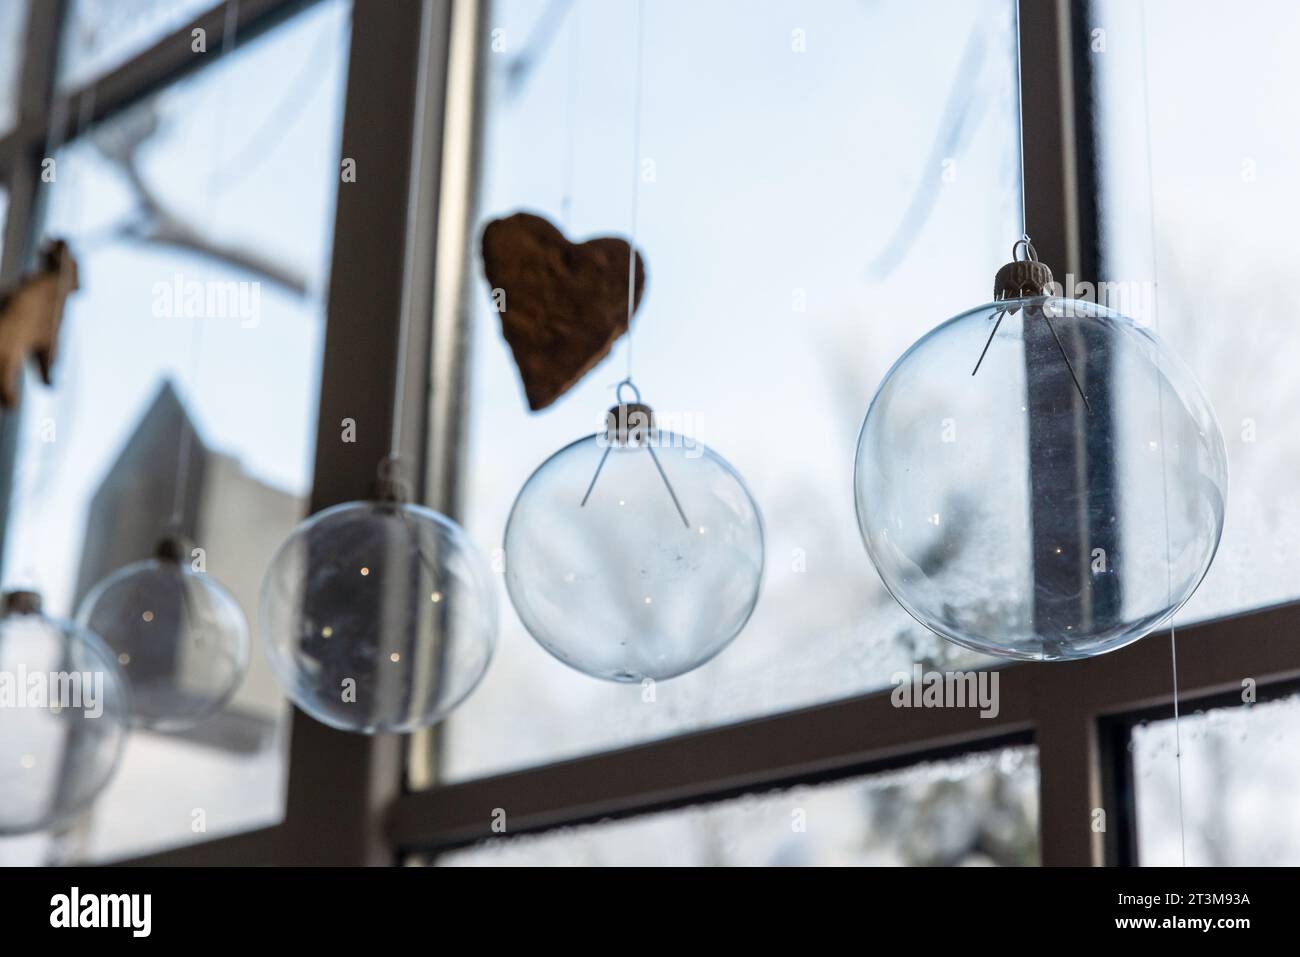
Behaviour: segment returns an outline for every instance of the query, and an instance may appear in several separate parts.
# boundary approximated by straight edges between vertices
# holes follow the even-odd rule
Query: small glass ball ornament
[[[246,674],[249,656],[248,627],[241,607],[225,588],[205,572],[192,569],[188,543],[170,537],[160,542],[154,558],[122,567],[95,586],[83,600],[77,614],[78,624],[98,635],[111,650],[130,685],[135,725],[164,733],[190,729],[221,709],[235,692]]]
[[[375,500],[350,502],[321,511],[298,526],[277,552],[264,579],[261,600],[261,631],[273,671],[292,701],[313,718],[335,728],[362,733],[409,732],[441,720],[471,693],[486,672],[497,640],[497,614],[494,584],[485,560],[459,525],[431,509],[404,502],[394,483],[383,478]]]
[[[42,615],[39,595],[26,590],[7,593],[0,621],[0,836],[34,833],[66,823],[88,807],[104,789],[119,764],[130,721],[129,690],[112,653],[95,635],[75,624]]]
[[[1209,402],[1190,372],[1151,332],[1125,316],[1093,303],[1055,297],[1051,273],[1024,239],[995,279],[995,301],[949,319],[912,346],[884,377],[863,422],[857,446],[854,483],[859,527],[871,559],[892,596],[923,625],[960,646],[1003,658],[1043,660],[1081,659],[1123,647],[1167,623],[1194,592],[1212,563],[1223,529],[1228,464],[1222,434]]]
[[[524,484],[509,515],[504,542],[507,590],[521,621],[541,646],[563,662],[591,676],[621,682],[668,679],[699,667],[723,650],[742,630],[757,603],[764,569],[764,533],[759,509],[733,467],[706,446],[656,428],[652,412],[628,381],[619,388],[619,404],[608,412],[606,430],[571,443],[544,462]]]

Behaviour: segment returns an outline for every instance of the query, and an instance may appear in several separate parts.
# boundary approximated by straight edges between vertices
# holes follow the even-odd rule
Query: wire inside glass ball
[[[855,464],[855,494],[860,531],[872,561],[890,592],[922,624],[958,645],[1005,658],[1048,660],[1088,657],[1123,647],[1165,624],[1196,589],[1211,564],[1222,533],[1227,483],[1227,456],[1219,426],[1203,390],[1175,355],[1133,320],[1093,303],[1037,296],[994,303],[958,315],[920,340],[886,373],[860,431]]]
[[[243,612],[233,597],[215,580],[176,559],[151,559],[124,567],[99,583],[84,599],[76,617],[79,624],[98,635],[114,655],[130,686],[134,724],[159,731],[180,731],[194,726],[221,709],[235,692],[247,671],[249,652],[248,628]]]
[[[616,681],[663,680],[697,668],[722,651],[741,631],[757,603],[764,566],[763,529],[759,510],[735,470],[705,445],[653,427],[639,433],[634,424],[632,434],[600,433],[573,442],[545,461],[524,484],[514,504],[505,531],[506,581],[509,595],[525,627],[542,646],[561,661],[591,676]],[[648,423],[649,409],[635,404],[623,409],[644,410]]]
[[[104,789],[119,764],[130,721],[130,704],[127,686],[111,654],[98,637],[72,623],[33,613],[9,613],[0,618],[0,836],[33,833],[65,823],[87,808]]]
[[[333,727],[365,733],[408,732],[440,720],[474,690],[490,663],[497,634],[496,599],[492,580],[482,556],[457,524],[423,506],[376,501],[346,503],[320,512],[300,525],[276,553],[264,581],[261,599],[261,631],[274,674],[292,700],[312,717]]]

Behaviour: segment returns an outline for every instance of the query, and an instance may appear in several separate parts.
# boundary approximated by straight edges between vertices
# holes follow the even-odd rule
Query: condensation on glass
[[[1300,695],[1281,699],[1227,708],[1184,710],[1176,736],[1173,719],[1139,724],[1133,730],[1129,745],[1134,769],[1139,864],[1177,867],[1183,862],[1178,810],[1180,803],[1177,751],[1181,742],[1182,762],[1181,803],[1186,840],[1187,866],[1300,866],[1300,822],[1294,812],[1295,794],[1300,791]]]
[[[1037,751],[1032,747],[1014,747],[831,784],[754,794],[743,798],[640,817],[491,842],[442,855],[436,862],[444,866],[883,866],[1033,865],[1039,863]]]

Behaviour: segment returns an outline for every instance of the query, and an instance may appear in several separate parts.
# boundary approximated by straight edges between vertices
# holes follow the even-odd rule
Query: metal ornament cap
[[[1026,298],[1048,295],[1049,287],[1054,283],[1053,274],[1047,265],[1035,259],[1011,261],[999,269],[995,276],[994,287],[994,300]]]
[[[609,409],[606,418],[606,438],[609,443],[619,445],[644,445],[655,428],[653,411],[650,406],[640,402],[619,403]]]
[[[185,537],[178,535],[168,535],[159,541],[155,549],[154,557],[160,561],[169,562],[178,564],[189,559],[192,554],[193,544]]]
[[[38,592],[30,590],[16,590],[5,593],[3,603],[3,615],[15,615],[40,614],[42,610],[42,598]]]

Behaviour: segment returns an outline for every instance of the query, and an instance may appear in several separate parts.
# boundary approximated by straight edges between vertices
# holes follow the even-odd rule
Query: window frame
[[[493,808],[509,811],[510,836],[730,798],[757,790],[831,781],[1002,745],[1033,743],[1038,751],[1041,862],[1046,865],[1132,864],[1136,853],[1127,734],[1137,715],[1165,713],[1174,702],[1168,628],[1128,648],[1094,659],[1048,665],[1018,664],[1000,668],[1002,712],[990,719],[966,709],[896,710],[883,690],[531,768],[445,785],[437,783],[438,732],[368,737],[339,732],[293,711],[284,820],[276,825],[128,859],[123,864],[394,864],[494,837]],[[457,515],[461,486],[472,250],[488,4],[472,0],[354,1],[341,151],[358,162],[357,181],[338,188],[311,510],[366,496],[387,443],[399,340],[407,333],[403,452],[429,505]],[[1087,0],[1019,0],[1026,219],[1043,259],[1078,276],[1102,272]],[[1300,660],[1290,636],[1300,627],[1300,602],[1289,602],[1177,629],[1179,700],[1185,702],[1239,694],[1243,679],[1254,679],[1261,697],[1300,679]],[[65,0],[30,5],[17,126],[0,139],[0,178],[11,190],[0,279],[14,279],[33,255],[39,199],[39,164],[54,106],[53,67]],[[192,28],[207,29],[209,50],[219,51],[232,0],[226,0],[95,82],[95,122],[207,62],[186,53]],[[246,40],[309,5],[310,0],[240,0],[237,35]],[[0,419],[0,485],[12,472],[17,417]],[[355,445],[326,440],[345,416],[362,424]],[[76,117],[86,89],[69,92],[64,117]],[[1107,808],[1110,827],[1100,834],[1091,827],[1094,809]],[[432,784],[423,790],[407,789],[410,779]]]

